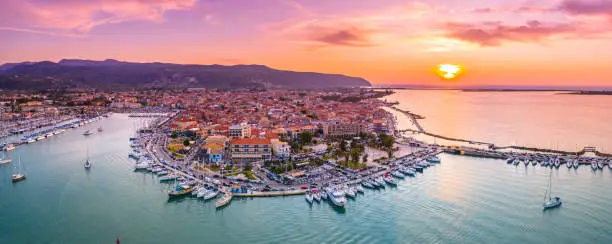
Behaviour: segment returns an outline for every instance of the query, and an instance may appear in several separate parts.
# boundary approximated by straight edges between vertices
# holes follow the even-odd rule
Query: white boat
[[[612,170],[612,161],[608,161],[607,166],[608,164],[608,168]]]
[[[196,196],[198,193],[204,189],[206,188],[203,188],[205,187],[195,186],[192,192],[192,196]]]
[[[573,160],[568,159],[566,162],[566,167],[569,168],[567,169],[572,168],[573,164]]]
[[[15,149],[15,146],[13,144],[9,144],[4,147],[4,151],[11,151]]]
[[[392,174],[391,175],[397,178],[398,178],[402,179],[406,177],[401,173],[398,171],[394,171],[390,173]]]
[[[328,199],[328,195],[327,192],[323,191],[322,192],[321,190],[320,195],[323,200],[327,200]]]
[[[173,174],[169,174],[171,175],[166,175],[159,178],[159,180],[160,182],[174,180],[178,178],[178,176]]]
[[[86,157],[87,157],[85,162],[84,165],[85,169],[90,169],[91,167],[92,166],[90,160],[89,162],[88,149],[87,147],[86,152]]]
[[[11,178],[12,180],[12,182],[18,182],[24,180],[25,180],[26,177],[24,173],[23,172],[22,164],[21,163],[21,159],[19,155],[18,167],[19,165],[19,172],[15,174],[13,174]]]
[[[524,164],[525,166],[529,166],[530,162],[529,160],[524,160]]]
[[[217,197],[218,193],[217,191],[211,190],[212,191],[207,191],[209,192],[202,197],[204,198],[202,199],[207,200]]]
[[[197,199],[198,198],[202,198],[207,194],[209,193],[209,189],[208,191],[206,188],[202,188],[198,190],[196,194]]]
[[[397,180],[391,177],[385,177],[384,180],[386,182],[390,185],[395,186],[397,186],[398,183]]]
[[[305,195],[305,199],[308,203],[312,204],[313,202],[314,197],[313,197],[312,193],[308,192]]]
[[[0,158],[0,164],[4,164],[11,163],[12,161],[12,159],[6,157],[6,153],[4,152],[2,152],[2,158]]]
[[[532,160],[531,162],[532,166],[536,166],[538,162],[537,160]]]
[[[555,158],[554,165],[556,168],[559,168],[561,163],[560,161],[561,160],[557,158],[556,160]]]
[[[345,193],[346,196],[351,198],[355,198],[356,197],[356,193],[353,189],[349,187],[350,188],[346,188]]]
[[[85,136],[91,135],[94,133],[89,130],[85,130],[87,131],[83,132],[84,137]]]
[[[145,161],[144,162],[140,162],[135,165],[135,170],[143,170],[148,168],[149,167],[149,163]]]
[[[364,189],[361,185],[357,185],[353,188],[357,191],[356,192],[360,193],[364,193]]]
[[[435,163],[436,164],[441,162],[440,158],[436,156],[434,156],[427,159],[427,161],[431,163]]]
[[[36,141],[39,141],[45,139],[46,137],[42,135],[41,135],[37,137],[36,136]]]
[[[579,160],[577,159],[576,158],[573,162],[573,166],[576,170],[579,166]]]
[[[592,170],[596,171],[597,169],[598,171],[598,167],[597,164],[593,162],[592,164],[591,162],[591,166]]]
[[[384,188],[385,188],[385,181],[382,177],[378,177],[380,178],[375,179],[376,183],[380,184],[379,185],[379,187]]]
[[[601,161],[597,163],[597,165],[599,169],[603,169],[604,166],[603,161],[602,163]]]
[[[552,197],[552,180],[551,182],[552,176],[552,169],[549,178],[549,182],[548,186],[544,199],[543,207],[545,210],[548,209],[557,207],[561,205],[562,203],[560,197]]]
[[[318,202],[322,201],[321,200],[321,196],[318,192],[314,192],[312,195],[314,200]]]
[[[156,175],[160,176],[164,176],[168,174],[170,172],[167,170],[162,170],[156,173],[158,174]]]
[[[328,197],[333,204],[339,207],[344,207],[346,203],[346,199],[344,196],[344,192],[343,192],[340,190],[333,189],[330,191],[328,191]]]
[[[365,181],[361,181],[363,182],[361,183],[363,187],[371,189],[375,187],[374,186],[368,182],[364,180]]]

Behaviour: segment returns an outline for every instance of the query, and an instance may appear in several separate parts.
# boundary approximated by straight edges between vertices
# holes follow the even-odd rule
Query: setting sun
[[[441,77],[448,80],[451,80],[456,78],[462,70],[461,66],[456,65],[452,64],[439,64],[436,70],[436,73]]]

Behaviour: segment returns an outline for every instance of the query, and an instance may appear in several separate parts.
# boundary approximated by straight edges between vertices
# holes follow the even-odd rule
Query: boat
[[[12,161],[12,159],[6,157],[6,153],[4,152],[2,152],[2,158],[0,158],[0,164],[4,164],[11,163]]]
[[[326,191],[322,190],[323,191],[320,191],[321,198],[324,200],[328,200],[328,195]]]
[[[178,175],[170,174],[171,175],[166,175],[159,178],[159,181],[162,182],[167,181],[174,180],[178,178]]]
[[[356,193],[353,189],[349,187],[350,188],[346,188],[345,192],[344,190],[346,196],[351,198],[355,198],[356,197]]]
[[[566,166],[568,169],[572,168],[573,164],[573,160],[569,160],[569,158],[566,162]]]
[[[545,195],[544,200],[543,206],[544,210],[554,208],[559,206],[562,204],[561,199],[560,197],[554,197],[550,196],[552,195],[552,170],[551,170],[549,178],[549,182],[547,190]]]
[[[561,163],[560,161],[561,160],[557,158],[556,160],[555,158],[554,165],[556,168],[559,168]]]
[[[433,156],[431,157],[426,160],[430,163],[432,163],[437,164],[441,162],[440,158],[436,156]]]
[[[398,178],[402,179],[406,177],[401,173],[398,171],[392,171],[390,174],[395,177]]]
[[[365,192],[363,187],[361,185],[358,185],[354,186],[355,191],[358,193],[363,193]]]
[[[330,191],[328,191],[328,197],[333,204],[339,207],[344,207],[346,203],[346,198],[344,197],[345,193],[339,190],[333,189]]]
[[[21,181],[26,179],[26,175],[23,173],[21,161],[20,155],[19,157],[18,163],[19,169],[19,173],[15,174],[13,174],[11,178],[13,183]]]
[[[579,166],[579,160],[577,159],[576,158],[573,162],[573,166],[576,170]]]
[[[191,191],[192,196],[196,196],[201,192],[204,190],[207,190],[203,187],[199,186],[195,186],[192,192]]]
[[[364,180],[364,181],[361,182],[361,183],[363,187],[371,189],[375,188],[372,184]]]
[[[378,184],[380,188],[385,188],[386,186],[385,187],[385,182],[383,178],[381,177],[374,179]]]
[[[164,176],[168,174],[170,172],[167,170],[161,170],[157,172],[157,175],[160,176]]]
[[[525,166],[529,166],[530,162],[529,160],[524,160],[524,164]]]
[[[418,172],[422,173],[423,171],[423,167],[418,165],[415,165],[413,166],[416,172]]]
[[[145,161],[141,162],[140,162],[135,165],[135,170],[143,170],[148,168],[149,167],[149,163]]]
[[[2,149],[5,151],[11,151],[15,149],[15,146],[13,144],[9,144],[7,145]]]
[[[206,194],[203,197],[204,200],[207,200],[217,197],[218,193],[216,190],[208,190]]]
[[[607,164],[608,168],[612,170],[612,161],[608,161]]]
[[[305,199],[308,203],[312,204],[313,202],[314,197],[313,196],[311,192],[309,190],[308,193],[307,191],[305,195]]]
[[[92,165],[90,161],[89,162],[88,150],[87,148],[86,153],[86,160],[84,164],[85,169],[90,169]]]
[[[601,161],[597,163],[597,165],[599,169],[603,169],[604,165],[603,166],[603,161],[602,163]]]
[[[313,194],[312,195],[314,200],[318,202],[322,201],[321,200],[321,196],[318,192],[317,190],[313,190]]]
[[[83,133],[84,136],[88,136],[93,134],[94,133],[89,130],[87,130],[84,132]]]
[[[387,177],[389,176],[385,177],[384,176],[384,181],[390,185],[395,186],[397,186],[398,183],[397,180],[391,177]]]
[[[592,164],[591,162],[591,167],[593,171],[599,170],[598,169],[598,167],[596,163],[594,161]]]
[[[168,192],[168,195],[170,198],[184,196],[189,194],[193,191],[193,187],[189,185],[185,184],[180,184],[176,186],[174,190]]]
[[[515,166],[520,164],[520,160],[519,159],[515,159],[513,163],[514,166],[515,164]]]
[[[100,126],[97,130],[98,132],[102,132],[103,130],[102,126],[101,128]]]
[[[537,166],[538,161],[536,160],[532,160],[531,162],[532,166]]]
[[[514,159],[514,158],[511,157],[507,159],[506,163],[509,164],[513,163]]]

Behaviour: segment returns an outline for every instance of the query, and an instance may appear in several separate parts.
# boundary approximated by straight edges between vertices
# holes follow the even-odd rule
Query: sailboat
[[[552,170],[550,170],[549,182],[546,194],[545,194],[543,206],[544,210],[557,207],[561,205],[562,203],[560,197],[554,197],[554,198],[550,195],[552,195],[551,190],[552,192]]]
[[[18,182],[24,180],[25,180],[26,177],[25,174],[22,173],[22,170],[21,159],[19,155],[19,164],[18,162],[19,168],[19,173],[15,174],[13,174],[11,178],[12,178],[12,182]]]
[[[84,164],[85,169],[90,169],[92,165],[90,161],[89,162],[88,150],[87,148],[86,155],[87,153],[87,158]]]
[[[6,157],[6,152],[2,152],[2,158],[0,158],[0,164],[2,164],[11,163],[12,161],[12,159]]]

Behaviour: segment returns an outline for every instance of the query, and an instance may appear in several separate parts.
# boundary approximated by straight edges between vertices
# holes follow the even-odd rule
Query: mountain
[[[236,65],[232,66],[214,65],[188,65],[165,63],[141,63],[125,62],[109,59],[102,61],[71,59],[64,59],[56,63],[48,61],[7,64],[0,66],[0,89],[43,89],[82,88],[117,89],[150,88],[191,88],[196,87],[229,89],[238,88],[268,87],[277,88],[295,88],[302,89],[348,87],[370,86],[369,82],[362,78],[333,74],[276,70],[263,65]]]

